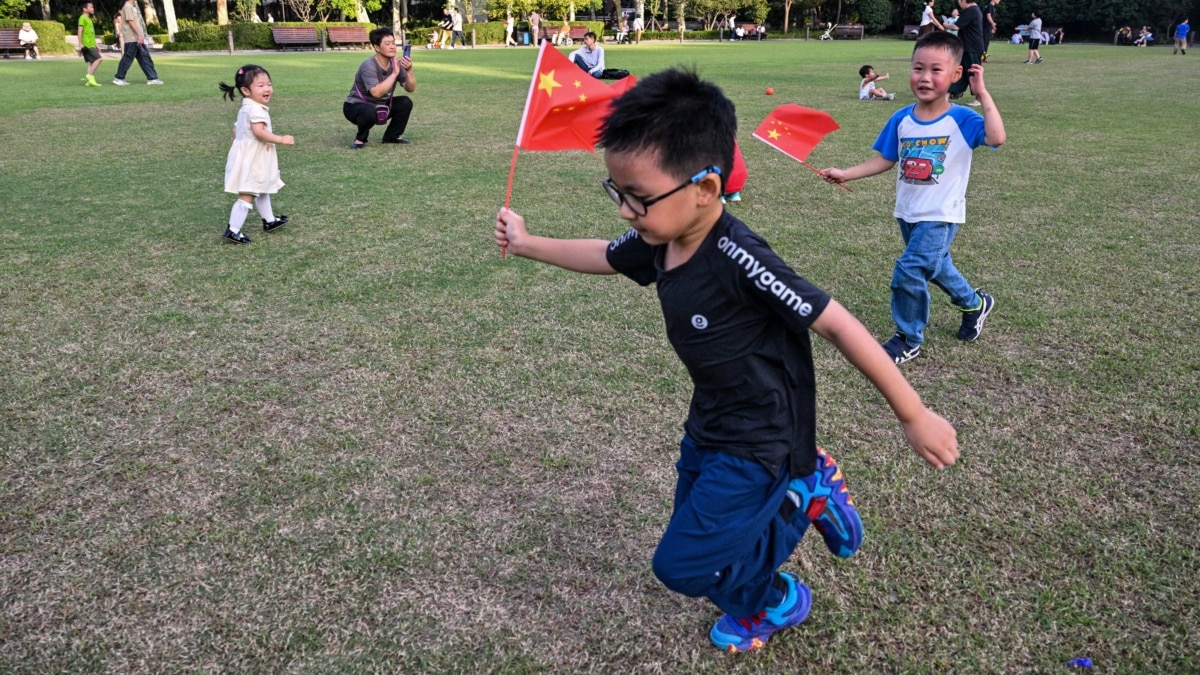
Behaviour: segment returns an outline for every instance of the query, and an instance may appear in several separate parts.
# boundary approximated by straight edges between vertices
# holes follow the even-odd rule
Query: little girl
[[[269,74],[264,68],[254,65],[245,65],[237,71],[234,87],[222,82],[218,85],[224,96],[233,102],[235,92],[241,92],[242,104],[235,126],[233,144],[228,154],[225,172],[225,191],[238,194],[238,198],[235,202],[223,237],[235,243],[250,243],[251,239],[240,231],[253,204],[262,218],[264,232],[269,232],[287,223],[289,219],[284,214],[276,218],[272,213],[270,195],[277,192],[284,184],[280,176],[275,148],[275,144],[294,145],[294,137],[290,135],[279,136],[273,133],[267,104],[272,96],[273,88]]]

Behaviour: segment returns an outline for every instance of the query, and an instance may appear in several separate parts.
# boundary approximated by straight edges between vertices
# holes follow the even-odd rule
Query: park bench
[[[919,37],[920,26],[915,24],[913,25],[905,25],[903,28],[902,38],[915,40]]]
[[[570,25],[566,41],[558,44],[569,46],[575,43],[581,43],[589,29],[586,25]],[[549,40],[552,44],[556,44],[558,36],[562,31],[560,26],[543,28],[543,35],[544,39]]]
[[[10,52],[24,53],[25,49],[20,45],[19,36],[19,29],[0,29],[0,52],[3,52],[3,57],[8,60]]]
[[[835,27],[833,34],[834,39],[856,39],[863,40],[865,33],[864,26],[860,25],[840,25]]]
[[[273,40],[277,46],[283,49],[293,48],[298,49],[309,48],[323,51],[321,38],[316,28],[312,27],[272,27],[271,31]]]
[[[366,28],[359,26],[331,26],[326,29],[328,41],[331,48],[334,49],[341,47],[361,46],[365,48],[369,42],[369,36]]]

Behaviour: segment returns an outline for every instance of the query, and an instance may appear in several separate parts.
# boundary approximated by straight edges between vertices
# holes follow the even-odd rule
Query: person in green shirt
[[[93,2],[88,1],[83,3],[81,15],[78,21],[77,34],[78,45],[77,49],[87,64],[87,72],[84,78],[85,85],[89,87],[100,87],[94,76],[103,59],[96,45],[95,27],[91,17],[95,15]]]

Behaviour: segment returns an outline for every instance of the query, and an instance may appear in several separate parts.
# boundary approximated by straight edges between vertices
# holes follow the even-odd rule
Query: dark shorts
[[[86,63],[90,64],[102,58],[97,48],[91,47],[86,47],[81,49],[80,53]]]
[[[1040,39],[1036,39],[1030,38],[1029,43],[1029,50],[1038,50],[1040,43]]]

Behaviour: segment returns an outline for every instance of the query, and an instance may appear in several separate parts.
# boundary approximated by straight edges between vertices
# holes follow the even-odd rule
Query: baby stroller
[[[837,26],[833,24],[830,24],[826,31],[817,39],[824,41],[825,40],[832,40],[833,38],[832,33]]]

